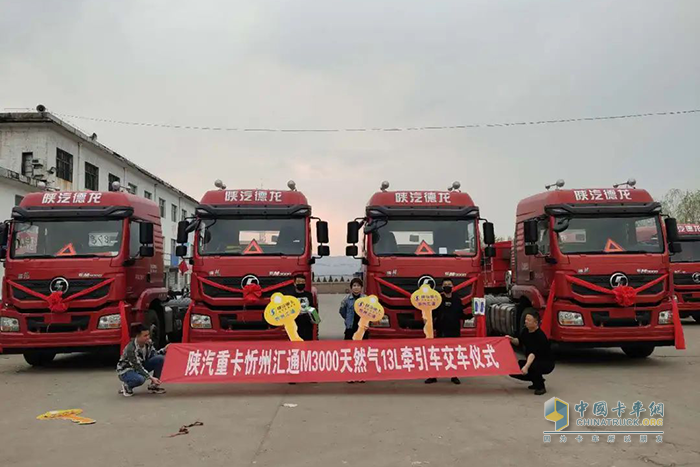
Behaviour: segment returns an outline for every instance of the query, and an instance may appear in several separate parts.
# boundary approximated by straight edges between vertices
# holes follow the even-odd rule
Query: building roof
[[[92,146],[110,155],[119,161],[148,177],[193,203],[197,205],[197,200],[163,180],[157,176],[136,164],[108,147],[93,139],[75,127],[47,111],[43,112],[20,112],[0,113],[0,125],[5,124],[53,124],[77,138],[83,142]]]

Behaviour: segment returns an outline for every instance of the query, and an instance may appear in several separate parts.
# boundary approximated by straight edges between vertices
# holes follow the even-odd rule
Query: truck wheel
[[[645,358],[651,355],[654,351],[655,347],[652,345],[645,345],[641,346],[621,346],[622,350],[628,357],[638,359]]]
[[[700,323],[700,313],[694,313],[692,316],[692,317],[696,322]]]
[[[54,359],[56,355],[56,352],[47,351],[43,350],[33,350],[31,351],[27,351],[23,353],[24,358],[27,363],[32,366],[45,366],[51,363]]]
[[[146,315],[146,321],[145,326],[149,329],[150,333],[151,340],[155,348],[158,349],[162,348],[165,344],[165,335],[160,318],[155,310],[149,309]]]

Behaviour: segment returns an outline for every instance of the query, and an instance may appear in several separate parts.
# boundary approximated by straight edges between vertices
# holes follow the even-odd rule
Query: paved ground
[[[166,396],[141,394],[129,399],[118,396],[114,370],[84,355],[61,356],[51,368],[32,369],[18,356],[0,356],[0,464],[17,467],[47,465],[54,467],[83,465],[118,466],[205,465],[246,466],[363,466],[538,465],[662,466],[700,465],[700,416],[698,390],[700,383],[700,326],[689,320],[684,325],[689,348],[685,353],[665,347],[643,362],[630,360],[614,349],[562,355],[555,373],[548,380],[548,396],[536,397],[519,382],[506,377],[473,378],[456,387],[448,382],[427,386],[420,381],[361,384],[169,386]],[[565,445],[556,438],[548,446],[542,442],[542,431],[553,429],[543,417],[543,401],[554,395],[569,402],[606,400],[610,405],[621,399],[628,407],[639,398],[647,405],[653,400],[665,402],[665,442],[642,445],[637,437],[628,445],[620,438],[613,444],[594,444],[587,438],[580,445],[570,435]],[[81,427],[62,421],[37,421],[34,417],[50,409],[81,408],[98,423]],[[323,337],[340,337],[342,324],[336,312],[340,296],[322,296]],[[167,438],[182,425],[201,420],[205,426],[191,429],[190,435]],[[285,403],[299,404],[294,408],[283,407]]]

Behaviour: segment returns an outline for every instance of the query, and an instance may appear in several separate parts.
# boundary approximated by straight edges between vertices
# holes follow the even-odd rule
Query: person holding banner
[[[300,302],[302,310],[305,310],[313,306],[313,297],[312,293],[306,290],[306,278],[303,274],[299,274],[294,277],[294,284],[295,290],[292,296],[296,297]],[[310,315],[305,312],[299,314],[295,320],[297,325],[299,336],[305,341],[313,340],[313,322]]]
[[[450,279],[444,279],[442,283],[442,302],[434,312],[435,327],[439,338],[453,338],[461,336],[461,319],[466,318],[461,300],[458,296],[453,296],[453,281]],[[429,384],[437,382],[437,378],[428,378],[424,383]],[[450,380],[455,384],[461,384],[460,378],[454,377]]]
[[[133,389],[144,384],[147,380],[151,381],[147,391],[156,394],[162,394],[166,392],[160,385],[161,383],[159,379],[165,359],[164,355],[168,347],[156,351],[150,339],[150,331],[147,326],[139,325],[135,338],[126,345],[117,366],[118,377],[122,384],[120,393],[127,398],[134,395]]]
[[[345,323],[344,340],[352,340],[355,333],[358,330],[360,317],[355,312],[354,307],[356,300],[364,296],[362,293],[363,281],[359,278],[353,278],[350,283],[351,293],[342,300],[340,307],[339,312]],[[365,340],[368,336],[366,332],[364,338]]]
[[[527,381],[534,383],[527,389],[535,389],[534,395],[542,395],[546,393],[543,375],[550,374],[554,368],[554,359],[551,352],[550,343],[546,335],[539,327],[539,314],[534,310],[527,310],[525,313],[525,328],[520,332],[519,337],[505,336],[510,339],[512,345],[517,346],[522,344],[525,351],[526,360],[519,360],[519,364],[522,374],[509,375],[516,379]]]

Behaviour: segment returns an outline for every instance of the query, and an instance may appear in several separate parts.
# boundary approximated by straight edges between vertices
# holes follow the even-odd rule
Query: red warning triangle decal
[[[255,239],[253,239],[244,250],[242,254],[246,255],[247,254],[262,254],[263,252],[262,248],[260,246]]]
[[[626,250],[625,249],[611,239],[608,239],[608,240],[604,249],[604,252],[608,253],[609,252],[623,252]]]
[[[76,255],[76,251],[72,243],[70,243],[66,245],[58,252],[57,252],[56,256],[72,256]]]
[[[419,245],[415,251],[416,256],[417,255],[431,255],[435,254],[434,250],[427,244],[424,239]]]

